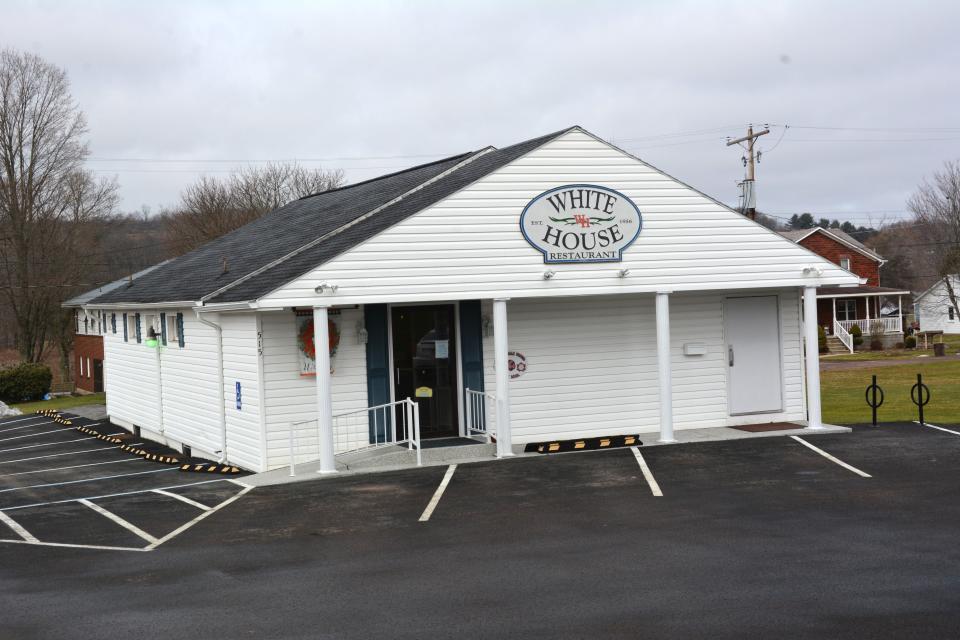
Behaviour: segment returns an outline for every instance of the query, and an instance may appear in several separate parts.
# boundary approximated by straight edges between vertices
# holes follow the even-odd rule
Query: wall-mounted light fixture
[[[547,269],[543,274],[543,279],[545,280],[549,280],[555,277],[556,273],[554,270]]]
[[[316,294],[323,294],[328,289],[332,294],[337,292],[338,285],[329,283],[323,280],[315,289]]]
[[[356,326],[357,344],[362,345],[367,344],[368,340],[368,333],[362,321],[359,321]]]
[[[808,266],[803,268],[803,276],[809,276],[813,275],[818,277],[823,275],[823,268],[818,266]]]
[[[618,277],[622,278],[626,278],[629,274],[631,269],[627,268],[622,268],[624,269],[620,269],[617,273]]]

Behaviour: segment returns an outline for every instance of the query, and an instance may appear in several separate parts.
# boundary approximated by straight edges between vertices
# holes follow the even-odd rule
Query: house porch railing
[[[892,317],[846,320],[836,320],[834,324],[849,333],[854,325],[858,325],[863,335],[870,335],[872,323],[878,322],[882,324],[885,334],[897,334],[902,333],[902,321],[900,316]]]
[[[838,338],[849,351],[850,353],[854,352],[853,336],[848,330],[841,325],[840,321],[834,320],[833,331],[833,335]]]

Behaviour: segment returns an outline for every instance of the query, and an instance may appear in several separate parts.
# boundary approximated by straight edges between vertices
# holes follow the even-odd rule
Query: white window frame
[[[165,318],[167,326],[166,328],[167,344],[167,348],[180,348],[180,338],[178,331],[177,313],[168,313]]]
[[[84,362],[85,358],[81,356],[81,357],[78,358],[79,362],[79,377],[84,377]]]
[[[136,313],[130,312],[127,316],[127,330],[128,342],[136,343],[137,321],[137,317]]]
[[[857,320],[857,301],[854,299],[838,299],[836,308],[837,312],[837,317],[834,319],[839,321],[846,320]],[[852,317],[850,313],[851,305],[852,307]],[[841,315],[841,309],[843,312]]]
[[[840,267],[845,270],[850,271],[851,269],[851,257],[840,257]]]

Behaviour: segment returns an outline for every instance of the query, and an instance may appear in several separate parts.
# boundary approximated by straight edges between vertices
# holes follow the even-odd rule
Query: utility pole
[[[743,200],[742,211],[750,220],[756,220],[756,200],[754,187],[755,177],[755,162],[754,143],[756,139],[763,135],[769,134],[770,130],[766,127],[761,131],[754,133],[752,125],[749,124],[746,136],[733,140],[728,140],[726,146],[747,142],[747,154],[746,163],[747,171],[746,176],[742,184],[743,192]]]

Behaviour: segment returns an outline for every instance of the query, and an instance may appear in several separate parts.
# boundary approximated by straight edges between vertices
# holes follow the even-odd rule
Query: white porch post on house
[[[675,442],[673,427],[672,408],[672,375],[670,341],[669,292],[657,292],[656,297],[656,331],[659,386],[660,426],[660,442],[667,443]]]
[[[817,321],[817,289],[814,285],[804,287],[803,322],[806,355],[805,359],[808,420],[808,428],[813,429],[823,428],[821,414],[818,326]]]
[[[902,295],[898,295],[898,332],[903,332],[903,323],[902,300]]]
[[[831,298],[832,304],[832,319],[835,324],[838,321],[836,313],[836,298]],[[829,330],[832,336],[834,330],[834,324],[830,324]]]
[[[507,314],[506,304],[509,298],[498,298],[493,301],[494,356],[495,376],[496,420],[497,456],[502,457],[513,456],[510,419],[509,376]]]
[[[315,373],[320,466],[318,473],[324,474],[336,472],[334,453],[334,442],[332,414],[332,393],[330,367],[328,315],[328,309],[324,306],[315,306],[313,310],[315,361]]]

